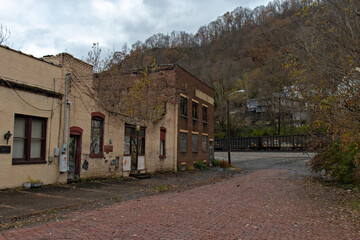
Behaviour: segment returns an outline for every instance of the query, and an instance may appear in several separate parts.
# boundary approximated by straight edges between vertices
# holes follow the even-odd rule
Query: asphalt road
[[[231,158],[232,164],[238,167],[243,168],[245,172],[267,169],[282,169],[287,170],[297,175],[313,175],[309,169],[308,164],[309,160],[315,155],[313,153],[293,152],[231,152]],[[219,160],[228,160],[228,152],[215,152],[215,158]]]

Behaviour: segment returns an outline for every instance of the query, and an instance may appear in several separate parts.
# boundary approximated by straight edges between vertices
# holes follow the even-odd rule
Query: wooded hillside
[[[298,0],[289,0],[283,1],[275,0],[267,5],[258,7],[253,10],[246,8],[239,7],[232,11],[227,13],[205,26],[200,27],[195,35],[184,32],[173,32],[168,35],[158,33],[148,38],[144,43],[140,42],[135,43],[130,50],[125,48],[123,52],[119,54],[124,68],[136,68],[152,64],[155,60],[157,64],[167,64],[176,63],[182,66],[211,86],[216,90],[216,121],[220,126],[225,124],[226,98],[227,94],[238,89],[245,89],[245,95],[231,98],[233,109],[245,108],[246,99],[256,98],[260,99],[265,96],[269,96],[276,92],[282,91],[283,87],[288,86],[289,82],[284,64],[289,50],[294,43],[298,28],[305,21],[297,14],[305,4]],[[275,124],[276,114],[269,111],[271,124]],[[236,117],[241,121],[244,116],[239,112]]]

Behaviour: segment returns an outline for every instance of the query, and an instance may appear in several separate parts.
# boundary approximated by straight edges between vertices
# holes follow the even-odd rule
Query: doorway
[[[81,136],[79,135],[70,135],[69,152],[69,167],[67,180],[75,180],[80,179],[80,173],[81,153]]]
[[[210,142],[209,148],[210,156],[210,165],[213,166],[214,162],[214,156],[213,143],[215,142],[211,141]]]

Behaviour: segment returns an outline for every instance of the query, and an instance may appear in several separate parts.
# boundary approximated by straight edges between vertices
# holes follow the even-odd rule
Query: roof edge
[[[12,51],[25,56],[29,57],[42,62],[58,67],[62,67],[61,65],[53,64],[55,63],[48,62],[41,58],[38,58],[30,54],[27,54],[22,52],[18,50],[16,50],[4,45],[0,45],[1,48]]]

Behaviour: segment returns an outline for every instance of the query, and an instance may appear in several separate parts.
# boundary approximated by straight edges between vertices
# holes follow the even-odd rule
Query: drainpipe
[[[70,144],[70,135],[71,119],[71,114],[72,102],[67,102],[69,106],[69,113],[68,128],[68,140],[67,153],[68,159],[70,156],[69,157]],[[67,161],[67,170],[69,170],[69,161]]]
[[[60,172],[64,173],[67,172],[68,164],[67,151],[66,136],[66,130],[67,116],[67,112],[68,94],[68,83],[70,78],[70,74],[69,71],[66,75],[65,93],[64,116],[63,136],[63,140],[61,148],[60,167]]]

